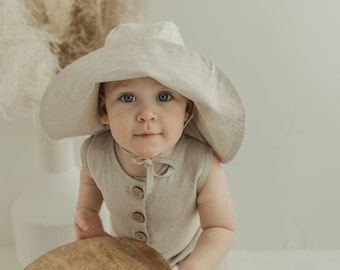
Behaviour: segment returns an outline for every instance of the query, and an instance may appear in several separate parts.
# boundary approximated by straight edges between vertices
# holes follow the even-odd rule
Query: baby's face
[[[192,104],[187,98],[168,88],[153,79],[147,77],[141,78],[105,83],[105,99],[106,113],[103,113],[100,118],[102,123],[109,125],[113,137],[118,144],[129,151],[138,156],[146,158],[152,158],[159,154],[171,149],[175,146],[182,134],[185,122],[188,120],[191,114]]]

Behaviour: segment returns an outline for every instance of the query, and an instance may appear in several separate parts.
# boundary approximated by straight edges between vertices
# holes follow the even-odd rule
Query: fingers
[[[87,231],[89,228],[88,221],[87,223],[86,217],[88,216],[84,215],[77,215],[76,218],[75,222],[76,228],[77,230],[82,231]]]
[[[77,240],[95,237],[100,236],[108,236],[109,234],[105,232],[100,218],[98,213],[94,211],[84,208],[80,209],[78,209],[76,215],[75,220],[75,224],[76,236]]]

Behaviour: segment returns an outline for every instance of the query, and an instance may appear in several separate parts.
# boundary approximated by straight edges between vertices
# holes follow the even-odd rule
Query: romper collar
[[[165,178],[170,176],[173,175],[175,169],[174,164],[172,160],[160,157],[162,153],[152,158],[145,158],[137,156],[128,150],[124,148],[118,144],[119,147],[124,151],[130,155],[130,160],[135,164],[139,165],[143,165],[146,169],[147,173],[146,178],[146,186],[147,194],[151,194],[154,184],[154,178],[156,177],[161,178]],[[156,164],[160,164],[164,165],[168,167],[165,173],[159,173],[155,171],[154,166]]]
[[[164,159],[156,156],[156,157],[150,159],[150,158],[144,159],[146,158],[136,157],[132,157],[131,159],[134,163],[139,165],[143,164],[147,171],[146,182],[147,195],[148,193],[149,195],[152,191],[154,183],[154,177],[164,178],[170,176],[174,173],[174,164],[171,160],[167,159]],[[166,165],[169,167],[168,168],[164,174],[160,174],[154,170],[154,164],[161,164]]]

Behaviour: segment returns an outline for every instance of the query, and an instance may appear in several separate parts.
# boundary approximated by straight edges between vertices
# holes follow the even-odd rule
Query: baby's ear
[[[193,109],[194,105],[193,101],[189,100],[187,102],[186,111],[190,116],[193,112]]]
[[[185,117],[185,121],[187,121],[191,118],[193,111],[194,104],[193,101],[189,100],[187,101],[186,112]]]
[[[109,123],[108,118],[107,112],[106,110],[106,106],[104,102],[102,103],[100,103],[98,108],[99,110],[99,118],[102,124],[107,124]]]
[[[100,86],[98,101],[98,109],[100,121],[104,124],[108,124],[108,118],[105,101],[105,95],[104,86],[102,83]]]

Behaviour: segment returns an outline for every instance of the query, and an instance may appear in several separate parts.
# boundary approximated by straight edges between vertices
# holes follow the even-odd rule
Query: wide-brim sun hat
[[[130,23],[120,24],[109,33],[102,48],[96,50],[74,61],[55,76],[45,92],[40,106],[40,120],[43,128],[49,137],[56,139],[94,134],[106,128],[100,121],[98,109],[98,96],[100,83],[143,77],[151,77],[160,83],[193,101],[194,107],[193,118],[184,130],[185,133],[198,139],[210,145],[223,164],[229,162],[239,150],[244,134],[245,112],[240,98],[232,83],[224,73],[209,60],[190,48],[184,45],[181,35],[176,25],[171,21],[159,21],[151,23]]]

